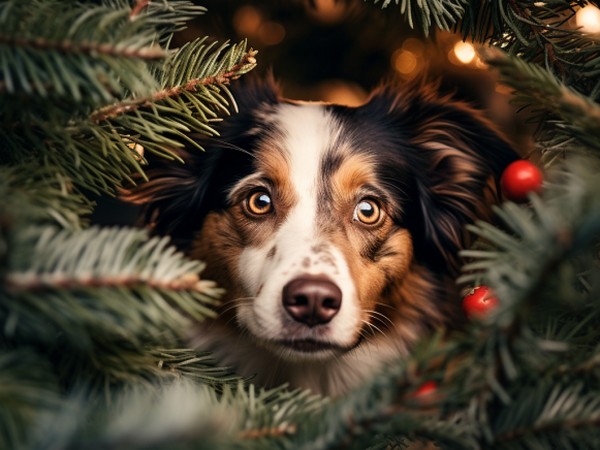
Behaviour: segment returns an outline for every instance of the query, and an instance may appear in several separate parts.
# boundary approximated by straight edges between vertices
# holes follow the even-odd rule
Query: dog
[[[135,187],[126,197],[131,201],[145,205],[143,219],[156,233],[169,235],[188,255],[208,263],[204,277],[216,280],[226,291],[217,319],[199,325],[192,343],[200,349],[212,351],[218,362],[266,387],[284,384],[336,397],[355,387],[386,361],[407,357],[417,341],[437,329],[453,329],[462,323],[460,299],[454,282],[460,263],[457,253],[466,243],[465,225],[491,217],[491,206],[498,197],[497,181],[504,168],[519,157],[511,145],[480,112],[466,104],[439,94],[436,86],[420,81],[401,88],[391,83],[376,89],[361,107],[283,100],[275,83],[271,79],[261,82],[242,83],[234,93],[240,111],[218,124],[219,137],[202,140],[206,152],[187,150],[179,152],[185,164],[164,160],[153,161],[148,171],[150,181]]]

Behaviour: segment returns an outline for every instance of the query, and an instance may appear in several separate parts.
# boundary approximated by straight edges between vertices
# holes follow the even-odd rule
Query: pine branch
[[[31,164],[9,167],[0,167],[0,215],[9,227],[8,222],[15,223],[51,223],[59,225],[64,228],[73,230],[80,229],[82,224],[82,217],[91,213],[92,203],[80,194],[74,192],[68,180],[61,176],[60,172],[52,167],[37,167]]]
[[[168,239],[148,239],[146,232],[139,230],[90,228],[82,231],[71,232],[50,227],[34,228],[14,232],[9,238],[8,262],[1,289],[0,316],[4,325],[4,339],[10,342],[32,342],[51,347],[57,344],[58,335],[71,348],[87,349],[100,344],[108,348],[116,342],[122,341],[135,348],[143,348],[150,342],[168,343],[184,337],[192,324],[214,314],[212,308],[220,292],[211,282],[201,280],[198,275],[204,266],[201,262],[189,260],[168,245]]]
[[[482,52],[486,62],[498,69],[503,83],[516,90],[515,102],[522,105],[534,105],[539,121],[543,117],[547,119],[546,128],[551,130],[556,134],[570,137],[574,136],[587,146],[596,150],[600,150],[600,105],[557,80],[551,73],[534,64],[529,64],[521,59],[509,55],[499,50],[490,48]],[[548,148],[544,152],[547,162],[556,160],[555,150]],[[564,149],[557,149],[561,154]]]
[[[523,299],[533,295],[548,302],[552,299],[560,300],[561,294],[568,299],[585,298],[573,284],[576,279],[574,271],[568,268],[576,257],[583,258],[584,264],[597,275],[598,267],[592,263],[593,254],[588,250],[595,244],[600,233],[600,185],[596,182],[600,169],[596,160],[590,157],[572,161],[564,168],[558,168],[550,179],[543,198],[531,197],[533,210],[521,208],[511,203],[505,203],[497,212],[502,220],[509,228],[511,235],[485,223],[480,223],[468,229],[488,241],[497,250],[481,252],[464,251],[463,256],[474,260],[463,267],[465,274],[459,279],[459,283],[468,283],[482,278],[495,289],[502,302],[501,314],[509,314]]]
[[[213,136],[216,132],[210,124],[228,111],[230,99],[223,97],[222,91],[229,97],[226,85],[254,67],[256,63],[253,50],[246,50],[246,42],[233,45],[208,45],[201,39],[184,46],[168,60],[158,75],[157,88],[146,97],[132,98],[118,102],[92,113],[89,118],[64,122],[62,117],[32,118],[0,130],[0,145],[4,141],[5,147],[28,152],[24,155],[18,151],[7,153],[3,156],[11,163],[20,163],[28,160],[32,153],[46,163],[62,169],[65,176],[78,186],[96,193],[110,193],[125,180],[132,183],[131,174],[135,172],[143,174],[143,152],[150,152],[170,158],[176,157],[170,149],[186,146],[200,147],[197,141],[190,136],[194,133]]]
[[[418,28],[427,36],[434,25],[443,30],[451,30],[461,18],[469,2],[465,0],[434,0],[430,1],[414,0],[393,0],[394,4],[399,7],[401,13],[405,16],[406,20],[411,28]],[[392,4],[392,0],[372,0],[375,5],[381,3],[381,8],[384,9]]]
[[[555,0],[543,2],[533,2],[517,0],[511,0],[507,2],[496,1],[492,2],[478,0],[471,3],[459,27],[465,37],[503,49],[513,55],[518,55],[526,61],[536,63],[556,74],[568,84],[579,84],[583,93],[590,94],[595,83],[591,77],[593,72],[599,68],[597,58],[600,43],[592,36],[586,35],[568,26],[578,8],[588,3],[584,0]],[[589,87],[583,89],[582,83]]]
[[[206,11],[188,1],[148,2],[134,12],[127,0],[116,0],[100,4],[82,3],[67,3],[55,0],[40,2],[29,0],[10,0],[0,4],[0,47],[4,63],[0,72],[0,93],[3,103],[18,101],[25,97],[58,97],[70,100],[74,106],[81,107],[100,102],[107,102],[126,93],[136,96],[147,95],[156,85],[146,62],[165,59],[169,52],[159,44],[169,40],[174,32],[182,28],[184,22]]]
[[[538,442],[538,446],[543,447],[561,442],[561,448],[594,448],[600,440],[600,391],[587,391],[581,383],[574,382],[562,383],[554,379],[552,383],[545,383],[541,388],[533,389],[529,387],[520,393],[521,398],[515,398],[514,405],[500,412],[496,420],[498,429],[495,438],[495,443],[501,448],[507,444],[514,444],[519,441],[526,442],[530,445],[534,442]],[[526,401],[526,398],[537,406],[530,411],[530,416],[526,418],[518,411],[519,405]],[[532,402],[532,397],[537,399]]]
[[[53,376],[50,364],[42,357],[30,349],[9,350],[0,349],[0,448],[7,449],[25,448],[30,436],[31,430],[51,413],[62,408],[57,379]]]
[[[246,42],[233,46],[224,54],[229,44],[224,44],[211,53],[212,49],[216,46],[216,42],[206,45],[206,37],[186,44],[181,48],[166,67],[162,77],[163,89],[155,92],[149,97],[128,99],[102,108],[90,114],[90,120],[96,124],[124,114],[129,114],[141,108],[148,108],[154,103],[173,98],[180,97],[187,93],[202,92],[211,96],[212,93],[203,89],[207,86],[217,86],[222,87],[228,84],[253,68],[256,64],[255,56],[257,52],[251,49],[245,53]],[[196,108],[196,112],[203,115],[207,110],[203,108]],[[193,74],[191,78],[184,78],[181,74]],[[214,96],[217,104],[221,100]],[[192,59],[191,55],[198,55]]]
[[[131,23],[128,19],[130,10],[125,1],[110,7],[80,3],[68,5],[58,1],[39,2],[11,0],[0,4],[0,43],[4,61],[1,79],[0,91],[4,102],[14,101],[16,95],[48,97],[53,96],[71,98],[73,102],[85,104],[91,100],[106,102],[128,90],[142,95],[154,81],[143,60],[163,58],[167,55],[163,49],[154,44],[156,32],[139,25],[143,22]],[[127,71],[115,75],[114,68],[127,63]]]

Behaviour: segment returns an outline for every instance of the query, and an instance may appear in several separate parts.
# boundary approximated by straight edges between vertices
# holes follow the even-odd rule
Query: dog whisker
[[[214,147],[218,147],[219,148],[235,150],[243,153],[255,159],[256,159],[256,155],[255,155],[251,152],[241,147],[230,142],[225,141],[221,140],[215,140],[213,144]]]
[[[394,322],[388,317],[384,314],[380,312],[373,310],[362,310],[367,314],[369,318],[374,320],[375,321],[376,321],[386,328],[394,328]]]

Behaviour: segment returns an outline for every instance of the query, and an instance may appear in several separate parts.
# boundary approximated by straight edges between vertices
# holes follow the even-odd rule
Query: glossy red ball
[[[507,199],[516,202],[523,202],[527,201],[529,192],[540,192],[542,187],[543,178],[542,173],[539,168],[529,161],[523,160],[519,160],[510,164],[503,172],[500,182],[502,191]]]
[[[479,286],[472,289],[463,299],[462,307],[465,314],[469,319],[476,319],[484,317],[490,311],[496,307],[498,303],[498,301],[493,292],[488,286]]]

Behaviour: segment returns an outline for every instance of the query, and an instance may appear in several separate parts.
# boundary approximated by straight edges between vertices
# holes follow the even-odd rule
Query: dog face
[[[270,83],[242,88],[235,94],[241,111],[220,126],[221,138],[206,142],[206,154],[183,153],[184,166],[159,161],[149,172],[151,181],[132,191],[128,199],[147,204],[146,220],[153,222],[158,232],[171,234],[192,256],[207,261],[207,276],[216,279],[227,291],[221,314],[222,323],[235,327],[278,358],[289,361],[327,361],[374,344],[404,351],[425,332],[454,320],[457,303],[448,301],[447,280],[457,272],[456,251],[464,244],[463,225],[488,216],[490,200],[494,195],[494,179],[517,156],[490,124],[468,106],[435,95],[432,89],[418,84],[404,89],[382,88],[359,108],[281,101]]]

